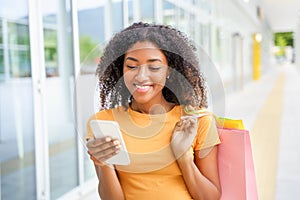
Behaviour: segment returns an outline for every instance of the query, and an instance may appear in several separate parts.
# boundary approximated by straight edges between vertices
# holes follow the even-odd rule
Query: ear
[[[170,67],[168,67],[167,74],[167,78],[168,80],[171,74],[172,70],[172,68]]]

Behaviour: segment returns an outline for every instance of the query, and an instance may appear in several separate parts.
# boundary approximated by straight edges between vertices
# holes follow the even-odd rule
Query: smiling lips
[[[137,92],[144,93],[149,91],[149,90],[151,86],[149,85],[136,85],[135,83],[136,91]]]

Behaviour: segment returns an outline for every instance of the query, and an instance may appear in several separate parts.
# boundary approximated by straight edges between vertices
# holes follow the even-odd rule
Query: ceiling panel
[[[295,31],[297,26],[300,26],[300,0],[260,0],[261,3],[264,17],[266,17],[270,24],[274,32],[276,32]]]

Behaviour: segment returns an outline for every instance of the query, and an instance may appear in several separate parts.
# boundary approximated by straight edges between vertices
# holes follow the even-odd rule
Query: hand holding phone
[[[109,136],[113,139],[118,139],[121,145],[120,150],[120,152],[105,161],[105,162],[109,164],[122,165],[129,165],[130,163],[130,159],[121,133],[120,128],[117,122],[113,121],[103,120],[92,120],[90,123],[91,128],[96,139],[97,138],[102,138],[108,136]]]

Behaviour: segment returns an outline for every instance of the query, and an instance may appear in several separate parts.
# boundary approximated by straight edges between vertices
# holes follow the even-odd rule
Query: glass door
[[[27,0],[12,0],[8,1],[1,1],[0,18],[0,147],[1,183],[1,192],[0,199],[36,199],[36,176],[35,157],[34,126],[33,87],[31,68],[29,32],[28,7]],[[18,5],[18,9],[16,11],[16,5]]]
[[[79,184],[77,154],[77,135],[75,129],[75,113],[73,109],[74,89],[74,68],[72,52],[73,47],[72,40],[72,34],[70,0],[42,0],[43,27],[44,44],[45,56],[45,74],[46,78],[45,83],[45,96],[46,100],[45,109],[47,122],[46,128],[48,135],[49,166],[50,182],[50,199],[56,199],[74,188]]]
[[[80,65],[80,69],[77,75],[76,85],[77,93],[77,108],[78,132],[83,142],[85,139],[87,119],[94,113],[94,99],[95,81],[95,73],[97,65],[99,61],[105,40],[105,32],[108,32],[104,23],[114,24],[111,18],[107,19],[105,17],[105,9],[109,14],[111,8],[119,7],[114,4],[111,6],[109,1],[89,1],[87,4],[87,0],[78,0],[77,4],[78,22],[78,37],[79,43]],[[86,182],[96,177],[94,166],[89,157],[85,145],[82,144],[82,152],[78,153],[82,157],[83,169],[83,181]],[[117,28],[115,24],[113,28]]]

